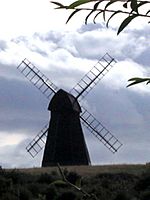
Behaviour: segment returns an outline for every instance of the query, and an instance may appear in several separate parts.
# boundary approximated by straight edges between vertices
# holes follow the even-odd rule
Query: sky
[[[65,23],[70,13],[69,11],[55,10],[55,6],[51,4],[48,0],[12,0],[0,1],[0,24],[1,28],[0,35],[0,165],[5,168],[19,168],[40,167],[43,154],[42,150],[34,159],[27,153],[25,148],[29,143],[49,121],[50,114],[47,109],[49,102],[16,68],[24,58],[28,59],[59,88],[62,88],[68,91],[74,87],[78,82],[97,62],[107,51],[117,62],[109,72],[98,84],[84,99],[81,103],[116,137],[124,144],[115,155],[113,154],[86,129],[83,126],[84,135],[91,159],[92,165],[113,164],[135,164],[139,163],[144,164],[149,162],[150,148],[150,108],[149,104],[150,92],[150,86],[143,84],[127,88],[128,80],[133,77],[146,77],[150,76],[149,62],[150,42],[149,37],[150,26],[146,20],[135,20],[117,37],[117,28],[120,22],[120,18],[114,18],[107,29],[102,19],[100,18],[96,25],[89,21],[88,25],[84,25],[84,13],[74,18],[67,25]]]

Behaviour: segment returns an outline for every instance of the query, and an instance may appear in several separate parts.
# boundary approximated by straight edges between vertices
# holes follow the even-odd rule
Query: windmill
[[[29,143],[26,149],[33,158],[45,147],[42,163],[42,167],[50,166],[54,166],[58,163],[62,165],[90,165],[90,159],[88,151],[80,122],[101,142],[113,153],[117,152],[122,145],[122,143],[108,130],[86,109],[82,105],[82,108],[79,103],[91,90],[109,71],[116,62],[107,52],[86,75],[68,92],[64,91],[63,89],[59,89],[39,70],[28,60],[26,58],[18,65],[17,69],[37,88],[43,93],[50,102],[48,108],[51,112],[50,123],[44,126],[34,139]]]

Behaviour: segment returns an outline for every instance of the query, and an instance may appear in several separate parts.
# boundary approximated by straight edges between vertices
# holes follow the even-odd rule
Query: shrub
[[[16,184],[20,183],[20,175],[16,170],[12,170],[12,171],[5,173],[4,177],[5,175],[5,178],[10,179],[12,180],[13,184]]]
[[[4,177],[8,179],[11,179],[13,184],[21,184],[30,183],[36,181],[36,177],[30,174],[24,173],[22,173],[14,169],[15,170],[9,171],[4,173],[3,176]]]
[[[121,192],[118,194],[117,195],[114,200],[131,200],[130,196],[126,193],[125,192]]]
[[[75,192],[71,191],[67,191],[63,193],[56,199],[59,200],[73,200],[77,199],[77,194]]]
[[[149,190],[147,191],[142,192],[140,196],[140,200],[149,200],[150,198],[150,191]]]
[[[42,188],[41,184],[35,183],[30,183],[32,184],[28,184],[27,187],[30,192],[31,192],[34,197],[38,197],[39,193],[41,193],[41,188]]]
[[[146,175],[139,180],[135,186],[135,189],[138,191],[140,191],[148,189],[150,186],[150,175],[148,175],[150,174]]]
[[[75,172],[69,172],[66,176],[67,179],[70,183],[75,184],[76,184],[76,183],[80,178],[81,180],[81,176]]]
[[[46,199],[47,200],[55,200],[57,197],[57,191],[55,186],[51,186],[49,187],[48,187],[45,193]]]
[[[0,197],[1,195],[1,194],[6,192],[11,188],[12,184],[12,180],[11,179],[7,179],[1,176],[0,177]]]
[[[47,173],[44,173],[40,175],[37,181],[39,182],[37,183],[44,183],[48,184],[52,183],[55,179],[52,175]]]
[[[24,187],[20,187],[18,191],[19,193],[19,199],[22,200],[31,200],[32,199],[32,195],[30,191],[26,188]]]
[[[18,198],[13,194],[9,192],[5,193],[4,193],[1,198],[1,200],[18,200]]]

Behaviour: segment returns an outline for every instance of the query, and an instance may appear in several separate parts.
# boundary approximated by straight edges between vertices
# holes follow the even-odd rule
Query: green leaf
[[[129,87],[136,84],[140,83],[141,82],[136,82],[136,81],[132,83],[131,83],[128,85],[126,86]]]
[[[122,7],[127,8],[127,2],[122,5],[124,6]]]
[[[142,79],[143,78],[135,77],[128,80],[129,81],[138,81]]]
[[[128,3],[132,1],[131,0],[127,0],[123,5],[124,8],[128,8]]]
[[[131,7],[132,11],[136,11],[134,12],[138,13],[138,7],[137,0],[131,0]]]
[[[130,16],[125,19],[121,24],[118,30],[117,34],[118,36],[120,32],[131,22],[134,18],[138,16],[137,14],[134,14]]]
[[[129,87],[130,87],[130,86],[144,82],[148,82],[145,84],[149,84],[150,82],[150,78],[144,78],[134,77],[136,78],[132,78],[127,81],[131,81],[133,82],[126,86]]]
[[[108,29],[108,25],[111,18],[115,15],[123,11],[119,10],[115,12],[114,12],[107,21],[106,26]]]
[[[108,2],[105,7],[104,9],[105,11],[108,7],[109,6],[114,3],[120,0],[112,0]]]
[[[77,7],[81,5],[84,4],[91,2],[91,0],[79,0],[74,2],[68,6],[68,9],[75,9],[73,8]]]
[[[52,1],[50,2],[56,5],[60,7],[58,8],[64,8],[66,7],[62,4],[58,2]]]
[[[80,177],[76,180],[75,185],[79,188],[81,188],[81,185],[82,177]]]
[[[90,16],[94,11],[95,13],[95,10],[93,10],[86,16],[85,20],[85,24],[87,24],[87,21]]]
[[[108,2],[105,7],[103,13],[103,18],[105,22],[105,14],[106,10],[108,7],[109,6],[114,3],[120,0],[112,0]]]
[[[103,0],[101,0],[96,3],[94,5],[93,9],[96,10],[101,2],[105,1]]]
[[[76,10],[72,12],[70,16],[68,18],[66,22],[66,25],[74,15],[82,9],[76,9]]]
[[[146,84],[149,84],[150,83],[150,79],[149,82],[148,80]]]
[[[150,11],[149,9],[146,13],[147,16],[150,12]]]
[[[97,22],[95,21],[99,14],[100,14],[104,11],[99,11],[95,16],[93,19],[93,23],[95,24]]]
[[[61,180],[55,180],[57,181],[53,181],[50,185],[58,185],[56,186],[61,185],[67,185],[67,183],[65,181]]]

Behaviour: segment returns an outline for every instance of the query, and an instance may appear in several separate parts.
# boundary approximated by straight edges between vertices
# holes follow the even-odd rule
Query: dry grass
[[[62,169],[67,169],[68,171],[72,171],[76,172],[81,175],[84,176],[90,176],[95,175],[101,173],[128,173],[132,174],[139,175],[150,170],[150,164],[121,164],[119,165],[108,165],[90,166],[62,166]],[[44,168],[34,168],[18,169],[16,170],[23,172],[33,174],[50,173],[54,171],[58,171],[58,168],[56,167],[46,167]]]

